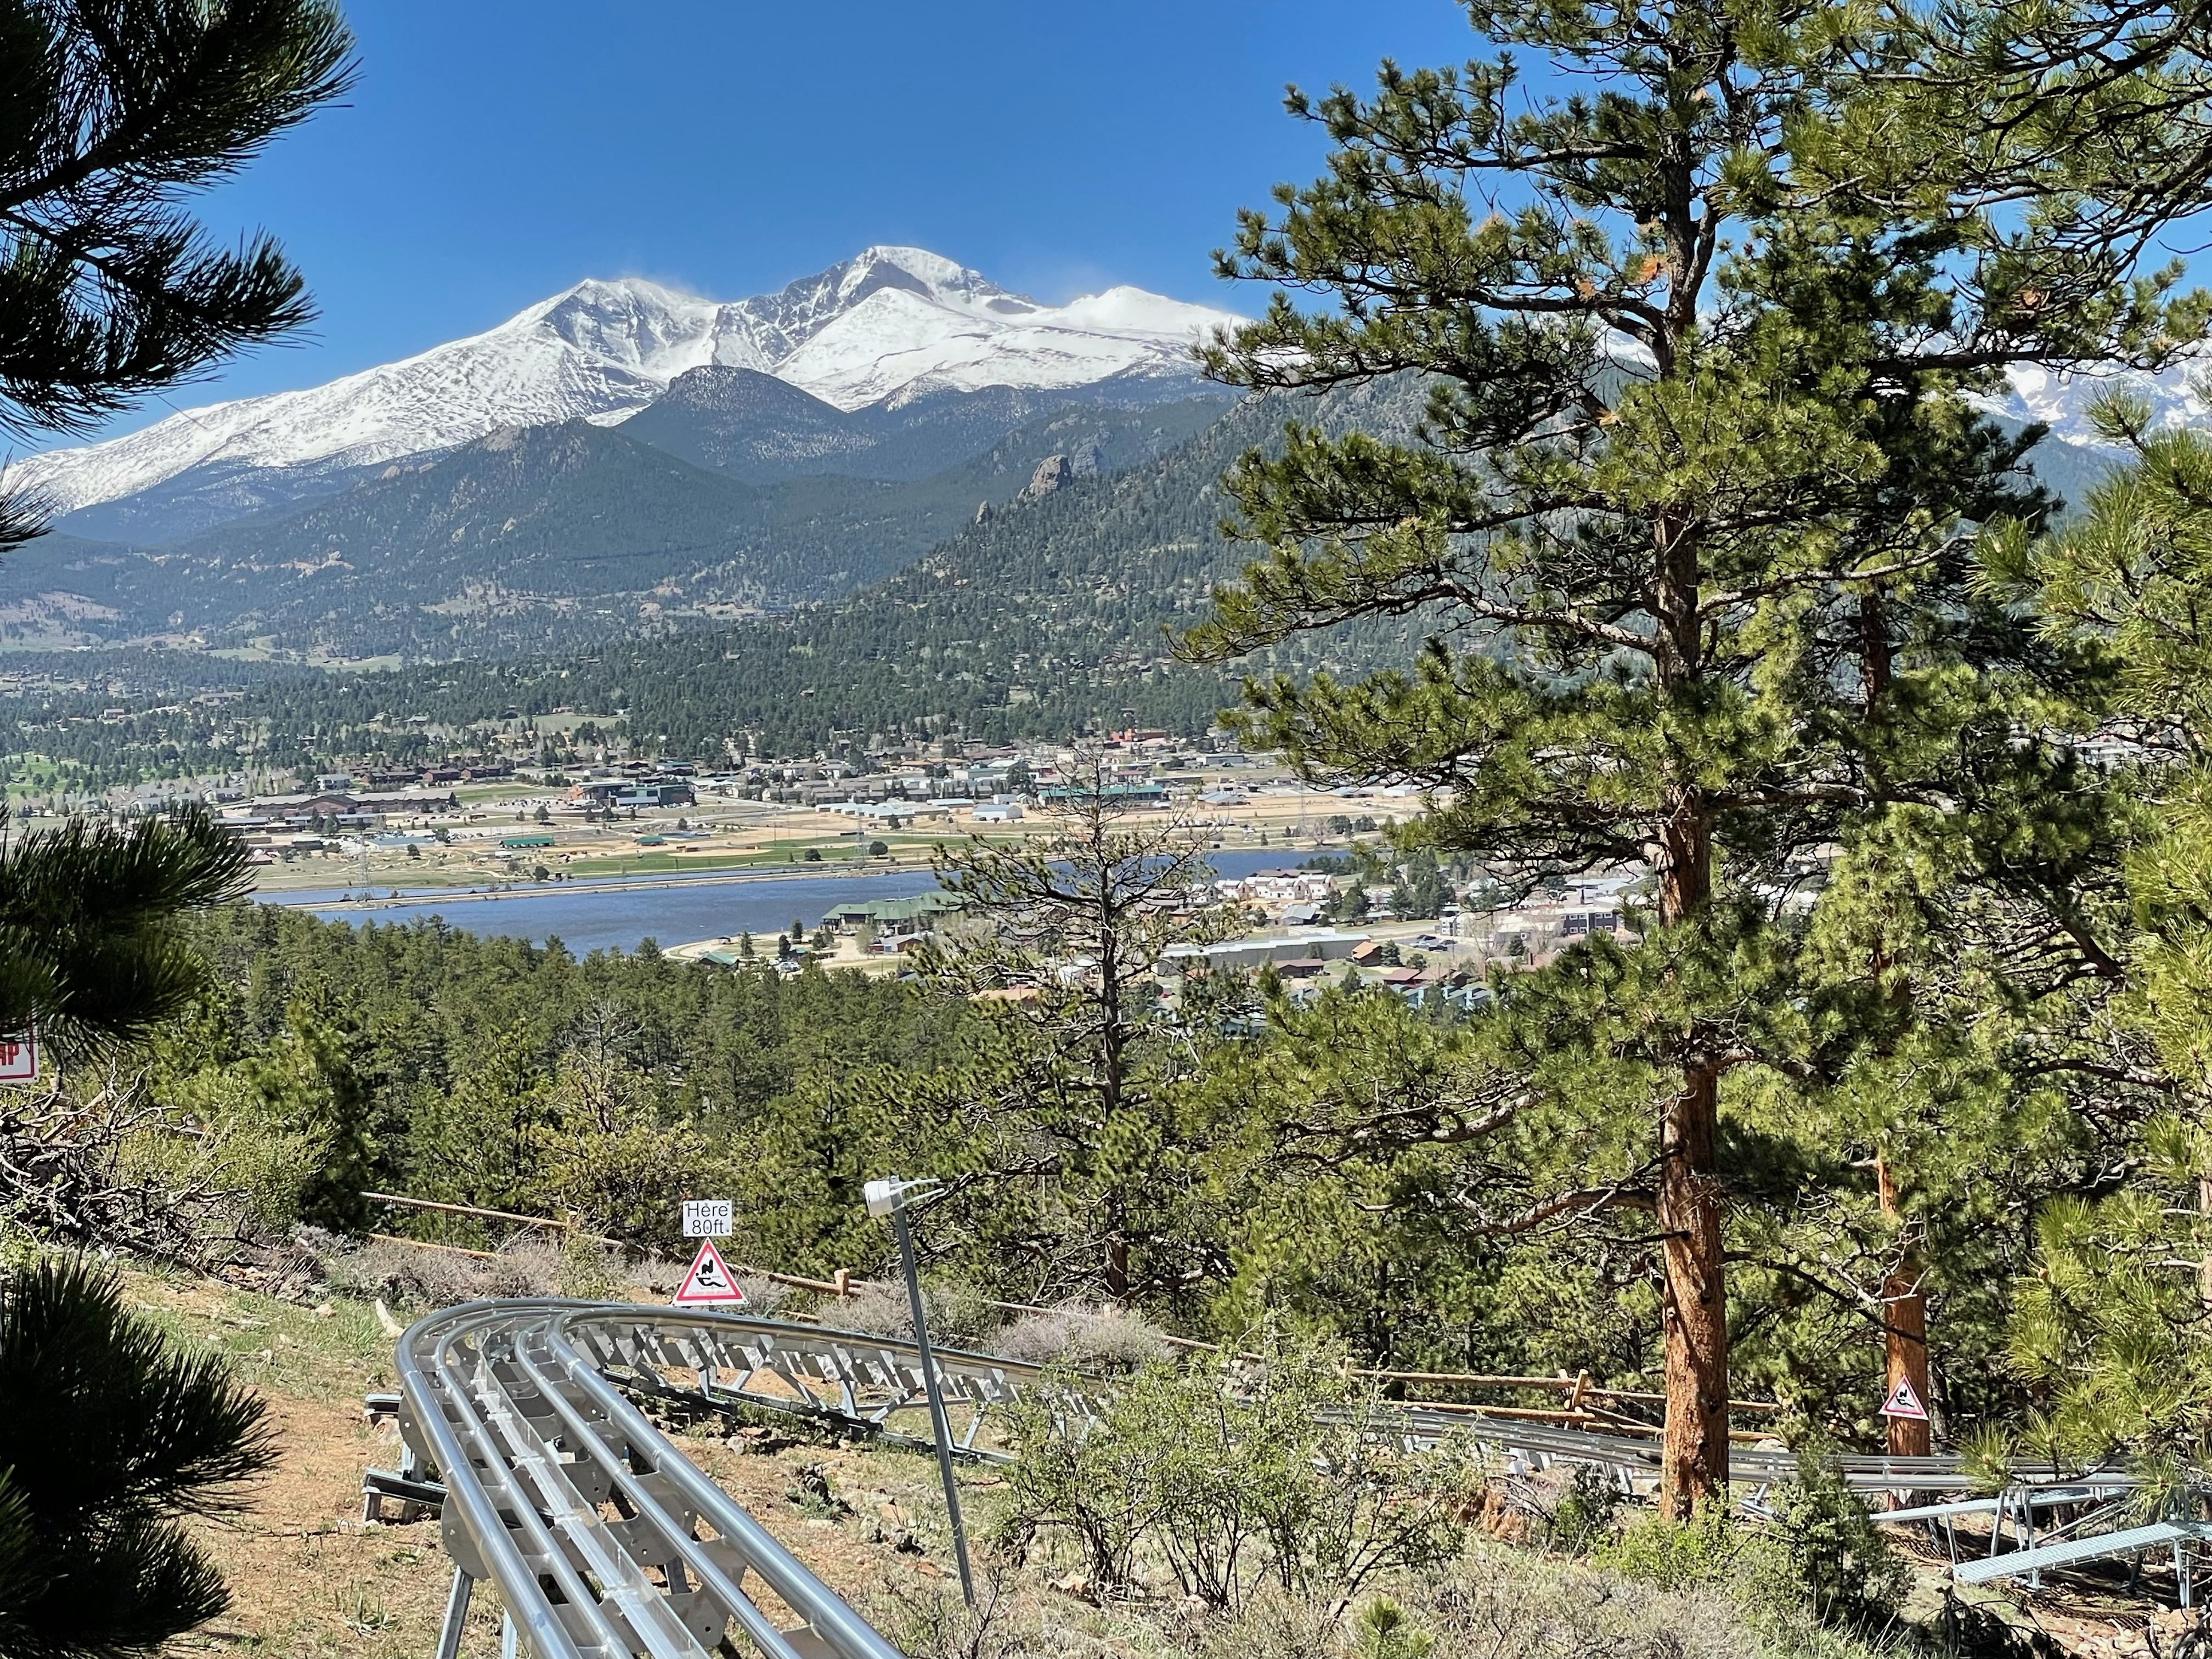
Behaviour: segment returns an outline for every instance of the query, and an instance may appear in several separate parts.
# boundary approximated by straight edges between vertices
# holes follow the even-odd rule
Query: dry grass
[[[1338,1615],[1322,1603],[1263,1592],[1236,1614],[1215,1614],[1171,1599],[1095,1606],[1036,1572],[1000,1572],[988,1579],[975,1614],[944,1591],[921,1596],[886,1588],[866,1605],[880,1629],[911,1659],[1875,1659],[1879,1651],[1831,1632],[1750,1614],[1717,1591],[1662,1591],[1530,1551],[1489,1543],[1474,1547],[1441,1574],[1419,1580],[1401,1579]],[[1395,1646],[1377,1641],[1373,1612],[1381,1604],[1400,1615]]]
[[[957,1285],[927,1285],[923,1299],[933,1340],[944,1346],[992,1353],[1039,1364],[1061,1363],[1085,1370],[1122,1371],[1172,1352],[1163,1332],[1131,1310],[1073,1303],[1056,1308],[1012,1314],[973,1290]],[[911,1340],[914,1332],[909,1300],[902,1281],[877,1280],[859,1284],[850,1301],[825,1303],[818,1311],[823,1323],[860,1333]]]
[[[483,1297],[540,1296],[561,1293],[583,1264],[538,1236],[526,1236],[484,1260],[463,1251],[411,1244],[390,1239],[372,1239],[357,1244],[319,1234],[310,1244],[332,1290],[359,1300],[385,1299],[396,1307],[435,1309]]]
[[[1018,1316],[995,1336],[991,1352],[1036,1364],[1062,1364],[1093,1374],[1112,1374],[1171,1356],[1173,1350],[1164,1333],[1135,1313],[1122,1308],[1070,1304],[1065,1307]]]
[[[433,1526],[365,1528],[360,1521],[360,1474],[369,1465],[392,1466],[398,1455],[393,1430],[372,1431],[362,1418],[361,1395],[393,1384],[391,1347],[368,1305],[340,1297],[309,1309],[177,1274],[128,1274],[127,1304],[180,1341],[224,1352],[242,1379],[267,1398],[280,1440],[279,1463],[253,1490],[252,1509],[230,1522],[204,1527],[202,1537],[222,1567],[234,1598],[232,1609],[211,1626],[174,1644],[177,1650],[409,1659],[432,1650],[450,1576]],[[497,1653],[497,1608],[481,1607],[471,1622],[471,1659]]]

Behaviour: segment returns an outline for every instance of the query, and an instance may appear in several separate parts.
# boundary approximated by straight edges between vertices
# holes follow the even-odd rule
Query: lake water
[[[495,896],[480,891],[441,893],[362,906],[338,903],[351,889],[262,894],[261,901],[307,909],[318,915],[353,923],[392,924],[436,917],[455,928],[487,935],[526,938],[540,944],[555,938],[577,956],[598,950],[634,951],[646,939],[667,945],[743,933],[771,934],[798,919],[811,929],[836,905],[910,896],[935,888],[934,877],[927,867],[911,866],[862,874],[801,876],[759,874],[677,885],[665,885],[665,878],[637,877],[514,889]],[[1293,868],[1316,854],[1307,849],[1235,849],[1210,854],[1208,861],[1220,877],[1234,878],[1268,870]]]

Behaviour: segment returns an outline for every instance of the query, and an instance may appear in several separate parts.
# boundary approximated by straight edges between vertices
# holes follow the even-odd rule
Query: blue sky
[[[1318,135],[1280,110],[1283,83],[1365,82],[1385,54],[1408,64],[1463,59],[1474,42],[1451,0],[1124,0],[1115,5],[717,0],[357,0],[349,9],[362,66],[356,91],[275,145],[244,177],[198,200],[208,225],[226,235],[258,225],[276,233],[304,270],[323,312],[311,338],[250,356],[112,424],[125,432],[183,406],[321,381],[484,328],[586,276],[641,275],[721,299],[766,291],[879,241],[922,246],[1051,301],[1122,281],[1183,298],[1255,307],[1261,296],[1216,284],[1206,256],[1278,179],[1310,177],[1322,151]]]

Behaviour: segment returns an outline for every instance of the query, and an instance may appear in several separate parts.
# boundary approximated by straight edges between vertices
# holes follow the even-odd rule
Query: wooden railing
[[[1539,1421],[1596,1424],[1648,1432],[1654,1425],[1605,1409],[1598,1401],[1663,1404],[1667,1396],[1655,1392],[1609,1389],[1593,1384],[1586,1370],[1575,1377],[1359,1369],[1354,1374],[1387,1382],[1426,1387],[1565,1391],[1569,1396],[1563,1408],[1471,1407],[1441,1401],[1409,1401],[1443,1410],[1480,1410],[1486,1414]],[[392,1206],[550,1229],[623,1250],[635,1247],[588,1231],[574,1222],[381,1193],[362,1192],[363,1199]],[[847,1270],[838,1269],[833,1279],[812,1279],[732,1262],[727,1264],[733,1273],[847,1300],[859,1292]],[[486,1259],[495,1254],[385,1234],[371,1234],[374,1238]],[[1084,1311],[983,1298],[988,1305],[1011,1311],[1082,1316]],[[1729,1400],[1729,1411],[1768,1415],[1785,1409],[1778,1402]],[[1218,1345],[1168,1335],[1163,1339],[1173,1347],[1192,1352],[1221,1352]]]

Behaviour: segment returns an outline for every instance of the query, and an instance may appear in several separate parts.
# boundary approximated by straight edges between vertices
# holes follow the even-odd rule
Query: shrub
[[[1675,1522],[1653,1511],[1640,1516],[1613,1538],[1601,1541],[1592,1556],[1597,1563],[1631,1578],[1668,1590],[1737,1583],[1750,1537],[1734,1522],[1725,1498],[1698,1505],[1688,1520]]]
[[[1666,1590],[1620,1579],[1590,1566],[1501,1546],[1478,1545],[1445,1575],[1393,1588],[1408,1629],[1433,1637],[1438,1655],[1480,1656],[1486,1659],[1873,1659],[1859,1646],[1750,1616],[1738,1601],[1711,1586]]]
[[[441,1307],[471,1299],[477,1281],[473,1264],[468,1258],[447,1252],[423,1249],[383,1239],[358,1243],[311,1228],[301,1228],[296,1237],[315,1257],[327,1282],[334,1290],[364,1299],[381,1298],[400,1305]]]
[[[1376,1574],[1439,1562],[1458,1549],[1474,1470],[1462,1449],[1406,1451],[1377,1394],[1330,1349],[1278,1346],[1258,1365],[1217,1355],[1184,1365],[1147,1363],[1098,1403],[1096,1423],[1067,1408],[1079,1379],[1030,1393],[1014,1416],[1013,1436],[1021,1451],[1009,1479],[1008,1532],[1018,1538],[1060,1529],[1079,1543],[1097,1589],[1124,1591],[1137,1585],[1140,1554],[1158,1559],[1184,1595],[1223,1609],[1242,1606],[1262,1582],[1304,1596],[1327,1596],[1338,1611]]]
[[[1407,1659],[1425,1649],[1432,1659],[1897,1659],[1904,1650],[1876,1649],[1845,1635],[1781,1619],[1754,1618],[1735,1599],[1711,1589],[1666,1591],[1627,1581],[1582,1563],[1480,1541],[1435,1572],[1406,1576],[1390,1583],[1388,1610],[1364,1600],[1347,1620],[1321,1601],[1264,1585],[1237,1610],[1211,1616],[1171,1597],[1088,1604],[1072,1596],[1002,1596],[987,1571],[979,1575],[979,1607],[971,1613],[941,1587],[919,1596],[886,1587],[872,1600],[871,1616],[912,1659]]]
[[[971,1285],[932,1280],[923,1285],[923,1300],[933,1342],[949,1348],[978,1349],[988,1346],[1001,1325],[999,1312]],[[836,1328],[910,1341],[915,1336],[909,1301],[903,1280],[874,1280],[859,1284],[852,1298],[830,1304],[823,1312],[823,1323]]]
[[[1354,1650],[1359,1659],[1426,1659],[1435,1650],[1435,1638],[1413,1626],[1398,1603],[1386,1596],[1376,1596],[1363,1606],[1353,1622]]]
[[[1558,1497],[1544,1516],[1546,1534],[1553,1547],[1574,1554],[1587,1554],[1611,1538],[1624,1495],[1607,1473],[1590,1464],[1575,1464],[1562,1484]]]
[[[1114,1306],[1091,1308],[1073,1304],[1051,1310],[1021,1314],[989,1340],[992,1352],[1036,1364],[1056,1365],[1097,1375],[1115,1374],[1132,1370],[1146,1364],[1170,1358],[1173,1350],[1162,1332],[1133,1311]]]
[[[1874,1522],[1859,1496],[1850,1488],[1830,1448],[1810,1443],[1797,1449],[1796,1481],[1779,1496],[1772,1534],[1774,1547],[1762,1565],[1770,1599],[1802,1601],[1822,1622],[1867,1625],[1883,1623],[1910,1588],[1911,1572]]]
[[[459,1252],[375,1238],[357,1245],[317,1230],[301,1229],[300,1241],[316,1257],[326,1281],[337,1291],[365,1299],[385,1298],[396,1305],[435,1309],[483,1298],[545,1296],[561,1293],[569,1267],[560,1250],[538,1238],[519,1242],[484,1260]]]
[[[627,1280],[628,1272],[623,1253],[577,1234],[567,1235],[559,1249],[556,1282],[561,1295],[587,1300],[609,1300]]]
[[[1013,1628],[1008,1604],[997,1581],[982,1568],[976,1604],[971,1607],[944,1592],[918,1595],[891,1589],[884,1602],[871,1613],[872,1620],[890,1635],[896,1651],[912,1659],[1030,1659],[1046,1650],[1060,1659],[1060,1649],[1041,1650]]]
[[[1910,1587],[1910,1572],[1847,1485],[1830,1449],[1815,1445],[1799,1449],[1796,1480],[1779,1495],[1771,1526],[1754,1529],[1735,1522],[1723,1501],[1699,1507],[1688,1522],[1674,1523],[1649,1513],[1596,1548],[1593,1559],[1630,1577],[1670,1590],[1720,1586],[1774,1620],[1865,1627],[1883,1624]]]

